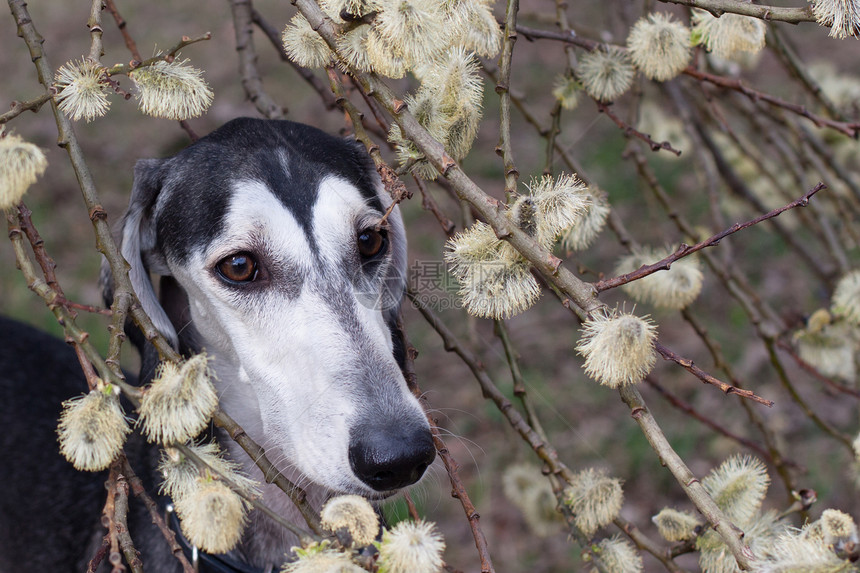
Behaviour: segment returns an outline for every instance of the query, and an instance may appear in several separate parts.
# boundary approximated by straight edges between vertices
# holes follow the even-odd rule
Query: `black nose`
[[[388,491],[404,487],[417,482],[435,458],[436,452],[428,428],[395,428],[376,426],[363,426],[354,430],[349,449],[349,459],[353,471],[358,478],[376,491]]]

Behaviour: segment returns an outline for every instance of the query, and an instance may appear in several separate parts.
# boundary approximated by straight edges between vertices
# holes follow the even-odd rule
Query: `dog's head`
[[[138,161],[130,205],[122,224],[122,253],[131,265],[130,276],[141,303],[162,333],[176,346],[212,354],[223,406],[268,451],[275,464],[334,491],[380,496],[416,482],[436,455],[422,407],[408,389],[401,370],[403,351],[395,321],[405,282],[406,250],[404,229],[397,208],[382,220],[391,202],[364,147],[354,141],[335,138],[311,127],[286,121],[236,119],[169,159]],[[150,279],[149,272],[166,277],[159,302]]]

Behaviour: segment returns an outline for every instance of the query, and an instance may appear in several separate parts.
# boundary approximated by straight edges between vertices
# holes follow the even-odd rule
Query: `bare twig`
[[[502,49],[499,58],[499,78],[496,84],[495,90],[500,99],[500,130],[499,141],[496,151],[501,156],[504,167],[505,189],[506,198],[508,202],[517,194],[517,184],[519,173],[515,165],[511,143],[510,91],[511,73],[511,65],[514,46],[517,39],[516,25],[519,8],[519,0],[507,0]]]
[[[786,101],[782,99],[748,87],[738,78],[729,78],[705,72],[689,66],[683,73],[698,80],[710,83],[719,87],[739,92],[753,101],[762,101],[774,106],[782,108],[808,119],[819,127],[827,127],[849,136],[855,136],[860,133],[860,123],[854,122],[844,122],[822,117],[807,110],[805,106]]]
[[[635,386],[631,385],[624,385],[619,388],[619,394],[631,411],[631,415],[637,422],[654,450],[659,456],[661,461],[671,472],[690,499],[713,527],[731,552],[741,569],[749,569],[756,557],[743,540],[744,532],[731,522],[719,508],[695,476],[671,446]]]
[[[725,428],[714,421],[710,418],[700,413],[688,403],[678,397],[670,392],[650,376],[648,376],[643,380],[654,388],[663,397],[676,408],[717,432],[727,437],[752,450],[771,463],[773,463],[773,458],[769,452],[756,443]]]
[[[826,187],[823,183],[818,183],[815,187],[796,200],[786,205],[743,223],[737,223],[726,229],[692,246],[682,243],[672,254],[661,260],[650,265],[644,265],[635,271],[609,279],[602,280],[594,284],[599,293],[642,278],[661,270],[668,270],[673,262],[705,248],[718,245],[722,239],[732,234],[777,216],[788,210],[806,206],[813,195]]]
[[[182,548],[176,540],[175,534],[168,526],[162,516],[156,504],[147,493],[141,481],[137,476],[125,456],[121,456],[122,468],[122,472],[128,480],[132,491],[135,496],[141,499],[146,507],[152,521],[156,525],[168,544],[173,555],[181,565],[184,573],[195,573],[195,569],[187,559]]]
[[[123,474],[117,471],[116,484],[116,493],[114,517],[114,527],[116,527],[119,544],[126,561],[133,573],[143,573],[143,563],[141,562],[139,553],[135,547],[128,529],[127,519],[128,513],[128,500],[129,486],[128,482]],[[115,467],[120,468],[122,463],[116,463]]]
[[[803,22],[816,22],[810,5],[799,7],[790,7],[759,5],[749,3],[742,0],[659,0],[662,2],[694,7],[706,10],[717,16],[723,13],[733,13],[757,18],[768,21],[778,21],[796,24]]]
[[[637,130],[611,111],[611,105],[595,100],[599,111],[611,119],[624,133],[626,137],[635,137],[643,141],[650,147],[652,151],[666,150],[680,157],[682,152],[671,145],[669,141],[658,142],[652,139],[650,135]]]
[[[459,464],[451,455],[441,436],[437,420],[427,413],[434,445],[445,466],[452,488],[451,495],[459,501],[462,506],[467,518],[481,562],[481,573],[495,573],[486,538],[480,526],[480,516],[459,476]],[[426,399],[418,388],[417,377],[414,370],[414,362],[417,352],[403,333],[403,340],[406,351],[406,359],[404,369],[404,373],[408,386],[419,400],[423,403]]]
[[[134,40],[127,31],[127,23],[121,16],[116,7],[114,0],[104,0],[106,9],[112,14],[117,26],[121,33],[125,42],[126,46],[131,53],[133,58],[138,61],[142,61],[143,59]]]
[[[270,119],[280,119],[284,117],[284,108],[275,102],[264,89],[257,67],[257,58],[253,40],[253,33],[251,0],[230,0],[231,11],[234,24],[236,43],[236,49],[239,59],[239,69],[242,85],[248,98],[263,116]]]
[[[0,125],[7,123],[24,112],[29,110],[35,113],[39,111],[43,105],[49,101],[55,94],[50,90],[35,98],[24,102],[13,101],[10,107],[10,111],[0,114]]]

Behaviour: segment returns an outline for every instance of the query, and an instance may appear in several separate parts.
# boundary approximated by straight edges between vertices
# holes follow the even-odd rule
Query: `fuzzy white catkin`
[[[197,480],[201,474],[201,469],[190,457],[186,457],[178,450],[171,448],[166,448],[162,454],[158,468],[163,480],[160,491],[169,496],[175,501],[193,493],[197,488]],[[245,496],[256,497],[260,496],[258,483],[241,472],[239,464],[224,457],[217,444],[213,443],[207,443],[188,446],[192,453],[199,457],[205,465],[226,476]]]
[[[442,554],[445,548],[444,540],[433,523],[422,521],[401,521],[393,529],[384,531],[382,540],[378,545],[379,553],[378,566],[378,573],[436,573],[443,567]]]
[[[763,21],[756,18],[730,13],[725,13],[718,19],[707,11],[695,9],[693,13],[694,30],[698,33],[700,40],[707,50],[722,58],[732,58],[739,52],[757,53],[765,46],[765,39],[766,27]]]
[[[355,546],[359,547],[371,544],[379,532],[379,520],[375,510],[365,498],[357,495],[345,495],[331,498],[323,507],[320,514],[322,526],[333,533],[344,527],[349,533]]]
[[[631,314],[613,312],[597,314],[583,324],[581,337],[575,349],[585,358],[584,367],[587,375],[602,384],[614,388],[627,384],[635,384],[642,380],[652,369],[656,361],[656,354],[654,347],[656,336],[656,327],[647,317],[641,318]]]
[[[215,479],[198,478],[196,489],[180,499],[174,501],[182,530],[192,544],[210,553],[224,553],[234,548],[241,538],[246,522],[246,508],[241,498],[224,483]]]
[[[459,294],[467,311],[474,316],[493,318],[507,318],[523,311],[531,306],[540,295],[540,286],[529,270],[529,265],[517,252],[498,239],[490,226],[481,221],[450,239],[446,245],[445,258],[451,272],[460,284]]]
[[[165,362],[160,365],[157,377],[142,395],[140,407],[140,422],[147,437],[151,441],[166,444],[177,442],[181,443],[193,438],[204,429],[218,405],[218,398],[211,380],[213,374],[208,365],[209,357],[202,353],[191,357],[180,364]]]
[[[652,521],[656,526],[660,535],[666,540],[671,542],[682,541],[695,538],[695,528],[700,525],[698,518],[690,513],[679,511],[668,507],[663,509],[656,515],[652,517]]]
[[[834,314],[844,317],[855,325],[860,325],[860,270],[854,270],[841,277],[836,286],[832,300],[832,309]]]
[[[647,78],[662,81],[667,81],[679,75],[689,62],[691,57],[690,32],[688,28],[665,13],[653,13],[635,23],[628,37],[627,43],[632,62]]]
[[[593,468],[589,468],[576,474],[566,488],[564,493],[566,502],[575,515],[575,522],[578,528],[588,537],[593,536],[597,529],[610,523],[618,515],[623,504],[623,493],[621,480],[607,476],[605,471]]]
[[[331,549],[325,541],[321,544],[315,544],[304,550],[296,548],[293,549],[299,556],[296,560],[286,564],[281,568],[281,573],[366,573],[366,570],[353,563],[347,553]]]
[[[43,152],[38,146],[23,140],[18,136],[12,133],[0,138],[0,210],[13,207],[21,201],[28,188],[43,174],[47,166],[47,161]]]
[[[597,49],[582,56],[577,72],[580,80],[586,92],[595,99],[604,102],[614,101],[631,87],[635,72],[627,52],[616,46],[612,46],[607,49]]]
[[[305,17],[301,14],[296,14],[282,33],[281,39],[285,52],[292,61],[301,66],[311,68],[321,68],[333,62],[333,55],[327,43],[311,26]]]
[[[88,59],[83,59],[79,61],[71,61],[60,67],[55,76],[54,84],[58,91],[54,98],[59,108],[66,116],[75,121],[84,118],[88,123],[97,117],[104,116],[110,107],[109,92],[106,83],[103,83],[104,67]]]
[[[812,0],[812,10],[818,24],[831,28],[829,36],[842,39],[852,36],[860,36],[860,0]]]
[[[693,255],[674,261],[668,270],[660,270],[643,278],[624,284],[622,289],[636,301],[652,304],[657,307],[678,310],[684,309],[697,299],[703,288],[704,276],[701,270],[701,262]],[[670,248],[654,249],[647,247],[640,247],[620,260],[616,268],[616,275],[628,274],[643,265],[655,263],[669,256],[672,252]]]
[[[158,61],[149,66],[138,68],[129,73],[129,77],[134,81],[137,89],[136,96],[140,110],[145,114],[153,117],[175,120],[183,120],[200,116],[207,111],[214,99],[214,94],[203,78],[203,72],[187,64],[188,60]]]
[[[87,395],[74,398],[63,403],[63,407],[58,428],[60,453],[78,469],[84,471],[99,471],[107,468],[119,453],[130,430],[123,413],[114,387],[106,384],[103,388],[90,391]]]
[[[601,540],[597,545],[596,555],[600,558],[606,570],[610,573],[640,573],[643,569],[643,562],[641,557],[635,546],[626,539],[622,538],[620,534],[613,535],[613,537]],[[596,568],[591,571],[600,571]]]
[[[502,477],[503,491],[508,500],[521,511],[526,522],[533,533],[539,537],[547,537],[558,533],[563,523],[563,518],[557,507],[558,503],[549,480],[542,473],[539,467],[531,464],[515,464],[506,468]]]
[[[760,508],[770,483],[770,479],[767,473],[766,467],[759,459],[752,456],[735,455],[725,461],[717,468],[711,471],[702,481],[702,485],[729,519],[736,523],[747,523]]]

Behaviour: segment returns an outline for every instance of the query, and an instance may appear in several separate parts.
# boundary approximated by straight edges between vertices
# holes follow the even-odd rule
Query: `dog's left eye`
[[[368,259],[374,257],[383,252],[387,244],[387,232],[383,229],[376,229],[371,228],[361,231],[358,235],[357,240],[358,250],[362,257]]]
[[[231,283],[247,283],[256,279],[258,272],[257,262],[251,254],[246,252],[241,252],[225,257],[216,264],[216,270],[220,277]]]

